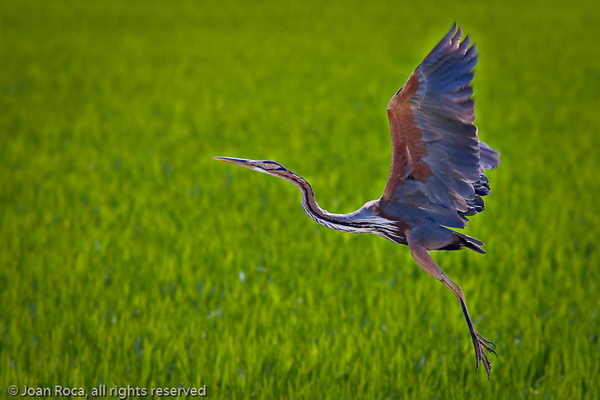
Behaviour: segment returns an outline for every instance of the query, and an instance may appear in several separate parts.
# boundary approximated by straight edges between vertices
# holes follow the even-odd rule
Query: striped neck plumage
[[[314,197],[314,193],[310,184],[303,178],[295,174],[285,177],[297,186],[302,191],[302,205],[307,215],[316,222],[328,228],[339,231],[351,233],[363,233],[372,232],[372,226],[365,221],[360,221],[356,219],[356,213],[344,214],[337,214],[331,213],[319,207]]]
[[[372,233],[380,235],[394,241],[397,239],[396,228],[392,221],[386,219],[368,212],[364,212],[362,208],[352,213],[346,214],[334,214],[320,208],[315,200],[313,190],[309,183],[303,178],[286,170],[286,173],[278,176],[293,183],[299,188],[302,193],[302,205],[307,215],[316,222],[331,229],[343,232],[352,233]]]
[[[327,223],[333,223],[337,222],[342,223],[347,222],[346,216],[338,214],[333,214],[321,208],[316,201],[314,196],[314,192],[310,184],[303,178],[297,175],[292,175],[290,181],[293,183],[299,188],[302,193],[302,205],[306,213],[310,218],[323,225],[328,227]]]

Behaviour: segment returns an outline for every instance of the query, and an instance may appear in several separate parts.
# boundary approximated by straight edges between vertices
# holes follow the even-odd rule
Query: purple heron
[[[274,161],[219,157],[215,159],[239,165],[287,180],[297,186],[302,193],[302,205],[307,215],[319,224],[338,231],[353,233],[372,233],[397,243],[407,245],[416,262],[428,273],[445,285],[458,299],[468,326],[475,352],[477,370],[481,362],[490,377],[491,365],[486,352],[495,353],[495,344],[476,332],[469,314],[462,289],[442,271],[428,253],[433,250],[458,250],[465,247],[483,254],[482,241],[447,228],[464,228],[469,218],[484,209],[482,197],[489,194],[490,188],[483,170],[498,167],[500,154],[478,139],[477,128],[474,124],[474,106],[471,83],[478,58],[475,45],[470,45],[469,37],[462,38],[462,30],[454,25],[388,102],[387,110],[391,131],[392,151],[391,170],[382,196],[365,204],[358,210],[348,214],[333,214],[319,207],[310,184],[303,178]]]

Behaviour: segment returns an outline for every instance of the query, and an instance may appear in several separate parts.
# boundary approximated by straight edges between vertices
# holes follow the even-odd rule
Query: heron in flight
[[[486,352],[495,353],[495,345],[476,331],[473,325],[462,290],[436,263],[428,253],[433,250],[459,250],[464,247],[483,254],[483,242],[448,228],[464,228],[469,218],[484,209],[482,197],[489,194],[490,188],[484,170],[498,167],[500,154],[479,140],[474,122],[474,106],[471,83],[478,58],[475,45],[471,45],[469,37],[462,37],[462,30],[454,25],[433,49],[389,101],[387,109],[391,132],[392,150],[391,170],[382,196],[366,203],[358,210],[348,214],[334,214],[320,208],[315,200],[313,190],[306,180],[275,161],[219,157],[215,159],[239,165],[289,181],[298,187],[302,193],[302,205],[307,215],[319,224],[338,231],[353,233],[372,233],[397,243],[407,245],[416,262],[428,273],[445,285],[458,299],[468,326],[475,352],[476,370],[482,363],[489,378],[491,371],[491,365]]]

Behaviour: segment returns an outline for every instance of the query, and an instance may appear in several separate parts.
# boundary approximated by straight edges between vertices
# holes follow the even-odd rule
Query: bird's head
[[[237,158],[229,157],[213,157],[214,159],[242,166],[260,172],[279,177],[285,179],[290,180],[289,176],[294,174],[282,165],[275,161],[267,160],[254,160]]]

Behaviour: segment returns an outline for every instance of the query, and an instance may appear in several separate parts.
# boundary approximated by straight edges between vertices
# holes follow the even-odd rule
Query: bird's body
[[[483,210],[483,196],[489,194],[489,185],[483,170],[494,168],[499,164],[498,153],[479,140],[474,122],[474,106],[470,84],[477,59],[475,46],[471,46],[468,37],[462,40],[462,31],[454,26],[410,76],[405,84],[391,99],[387,108],[392,140],[392,163],[390,173],[383,195],[378,199],[370,201],[354,212],[347,214],[333,214],[320,208],[316,202],[312,188],[306,180],[274,161],[259,161],[225,157],[215,157],[220,160],[242,165],[292,182],[301,190],[303,207],[308,216],[325,227],[348,233],[372,233],[397,243],[407,245],[418,264],[426,271],[447,286],[458,299],[468,324],[476,355],[476,367],[482,362],[489,377],[491,366],[485,351],[494,352],[494,345],[474,330],[461,288],[446,275],[428,254],[432,250],[458,250],[465,247],[484,254],[481,241],[450,229],[464,228],[469,217]]]

